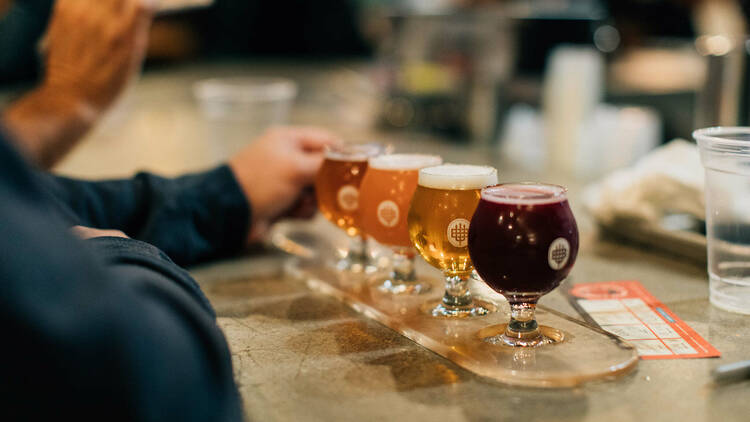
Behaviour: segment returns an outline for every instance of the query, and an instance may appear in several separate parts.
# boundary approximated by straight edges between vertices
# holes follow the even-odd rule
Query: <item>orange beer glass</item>
[[[346,144],[338,146],[329,147],[326,151],[325,159],[316,177],[315,188],[319,209],[326,219],[347,233],[350,239],[350,244],[342,259],[336,263],[336,267],[342,270],[356,273],[365,271],[368,265],[368,256],[364,234],[361,229],[361,224],[359,211],[360,185],[368,167],[368,160],[372,157],[379,155],[384,149],[381,145],[374,143],[367,144]]]
[[[386,276],[376,280],[375,287],[381,291],[396,294],[419,294],[427,292],[431,284],[417,279],[414,269],[414,260],[416,253],[409,236],[407,218],[411,200],[418,183],[418,173],[421,168],[442,164],[442,158],[438,156],[418,154],[393,154],[374,157],[369,160],[369,166],[361,185],[360,208],[363,228],[367,234],[382,244],[390,247],[393,251],[393,270]]]

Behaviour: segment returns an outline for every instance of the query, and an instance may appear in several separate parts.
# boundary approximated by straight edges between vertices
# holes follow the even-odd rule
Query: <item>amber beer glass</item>
[[[368,264],[368,257],[365,238],[361,228],[361,220],[359,212],[359,188],[368,166],[368,159],[378,155],[383,151],[382,146],[374,143],[367,144],[346,144],[327,148],[324,161],[316,177],[315,184],[316,195],[320,210],[326,219],[345,231],[350,239],[350,244],[344,256],[336,265],[340,270],[355,272],[364,272]]]
[[[492,303],[473,298],[468,288],[468,284],[474,269],[468,250],[468,235],[471,218],[479,202],[481,189],[498,183],[497,172],[495,168],[483,166],[446,164],[434,167],[422,168],[419,173],[418,186],[413,197],[408,217],[408,224],[411,241],[424,259],[431,265],[441,270],[445,277],[445,293],[441,301],[426,303],[423,309],[434,316],[451,317],[482,316],[497,309]]]
[[[439,156],[416,154],[394,154],[375,157],[369,160],[369,167],[362,182],[360,202],[363,227],[367,234],[382,244],[390,247],[393,251],[393,269],[387,276],[376,279],[375,286],[379,291],[395,294],[419,294],[427,292],[430,288],[430,283],[417,279],[414,269],[415,250],[410,240],[407,224],[407,217],[411,200],[418,183],[418,173],[421,168],[441,164],[442,160]]]

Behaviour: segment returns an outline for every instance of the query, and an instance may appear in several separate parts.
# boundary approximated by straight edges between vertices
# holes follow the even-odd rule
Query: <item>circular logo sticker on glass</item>
[[[548,256],[548,262],[550,267],[554,270],[558,270],[564,267],[568,262],[570,255],[570,243],[564,238],[556,238],[549,247]]]
[[[390,200],[387,200],[382,202],[378,205],[377,212],[378,219],[382,225],[390,228],[396,226],[398,222],[400,213],[398,207],[396,203]]]
[[[358,201],[359,193],[358,189],[354,186],[350,185],[345,185],[340,188],[337,194],[337,200],[340,208],[346,211],[355,211],[358,207]]]
[[[461,218],[457,218],[450,222],[447,228],[447,237],[451,245],[455,247],[461,248],[466,247],[468,243],[469,221],[465,219]]]

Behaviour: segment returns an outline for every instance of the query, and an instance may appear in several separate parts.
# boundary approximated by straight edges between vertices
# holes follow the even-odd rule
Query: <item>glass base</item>
[[[506,332],[508,324],[499,324],[501,325],[490,326],[479,331],[478,335],[481,340],[489,344],[513,347],[538,347],[565,341],[565,334],[561,331],[551,327],[540,325],[537,335],[522,336],[524,335],[514,336],[508,335]]]
[[[340,271],[352,274],[363,274],[370,275],[376,273],[379,269],[374,263],[366,262],[353,261],[347,258],[343,258],[339,260],[331,263],[333,267]]]
[[[497,306],[490,301],[477,298],[474,298],[472,302],[465,306],[448,306],[442,300],[428,302],[421,306],[421,311],[434,317],[458,318],[477,317],[484,316],[490,313],[497,311]]]
[[[388,275],[376,277],[369,283],[371,288],[382,294],[399,295],[406,295],[410,296],[427,294],[433,291],[434,280],[417,277],[417,280],[406,282],[395,280],[391,274]]]
[[[735,278],[723,277],[713,274],[709,274],[710,296],[710,303],[720,309],[730,312],[744,314],[750,314],[750,278]]]

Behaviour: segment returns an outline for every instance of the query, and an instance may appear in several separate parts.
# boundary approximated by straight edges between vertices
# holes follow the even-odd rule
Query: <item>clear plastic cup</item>
[[[226,78],[213,78],[199,81],[194,84],[193,91],[201,112],[208,124],[208,136],[214,150],[220,159],[225,159],[232,155],[270,126],[288,123],[289,112],[297,93],[297,84],[290,79],[271,77],[228,77]]]
[[[701,159],[705,169],[706,179],[705,183],[708,268],[710,280],[710,300],[713,305],[728,311],[746,314],[750,314],[750,127],[713,127],[696,130],[693,134],[700,148]]]

